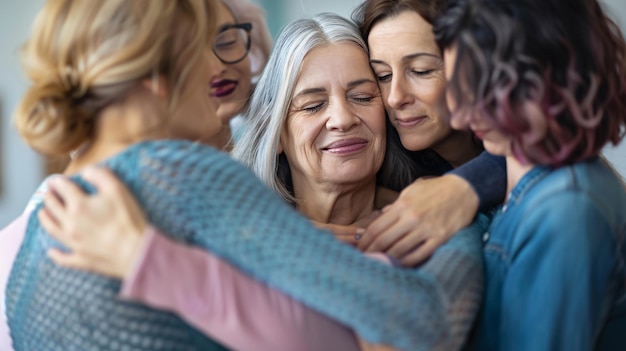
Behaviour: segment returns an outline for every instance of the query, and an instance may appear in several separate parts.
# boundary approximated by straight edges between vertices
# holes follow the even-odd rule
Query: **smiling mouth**
[[[369,141],[362,139],[348,139],[350,140],[345,140],[334,142],[322,149],[323,151],[328,152],[335,155],[347,155],[356,153],[362,150],[367,147]]]
[[[402,119],[395,118],[396,125],[397,127],[406,128],[412,127],[420,124],[426,120],[426,116],[420,116],[418,117],[414,117]]]
[[[234,92],[239,82],[232,80],[225,79],[213,81],[210,85],[212,89],[210,95],[218,98],[228,96]]]

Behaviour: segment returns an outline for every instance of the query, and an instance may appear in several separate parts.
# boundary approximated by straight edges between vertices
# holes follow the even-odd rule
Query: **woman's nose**
[[[326,125],[327,129],[332,130],[345,131],[350,130],[354,126],[360,124],[361,119],[357,115],[355,111],[351,108],[350,103],[343,100],[331,105],[327,110],[328,116]]]

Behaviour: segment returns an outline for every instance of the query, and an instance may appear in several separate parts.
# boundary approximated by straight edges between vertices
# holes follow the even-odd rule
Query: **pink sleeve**
[[[138,301],[153,307],[172,311],[201,331],[228,347],[238,350],[283,350],[287,351],[300,350],[358,350],[358,344],[352,331],[340,324],[310,309],[279,292],[248,277],[227,263],[205,251],[177,243],[150,229],[146,235],[142,255],[138,260],[133,272],[123,283],[121,297]]]
[[[0,231],[0,350],[5,351],[9,351],[13,350],[6,318],[5,297],[5,291],[12,266],[24,238],[26,226],[30,215],[30,211],[24,213],[16,220]]]

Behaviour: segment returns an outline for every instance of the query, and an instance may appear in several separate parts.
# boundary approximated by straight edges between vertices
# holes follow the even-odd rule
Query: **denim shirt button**
[[[485,242],[487,242],[489,238],[490,235],[489,232],[485,232],[482,237],[482,241]]]
[[[507,205],[503,205],[501,211],[503,213],[505,213],[507,211],[508,207]]]

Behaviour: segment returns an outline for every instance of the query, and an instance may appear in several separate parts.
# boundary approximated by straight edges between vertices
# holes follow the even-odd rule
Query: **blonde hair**
[[[102,109],[125,98],[143,79],[164,77],[170,89],[169,108],[173,109],[184,87],[192,67],[202,56],[215,34],[216,3],[211,0],[179,0],[175,1],[127,0],[88,1],[76,0],[49,0],[36,17],[30,39],[25,43],[22,53],[23,68],[32,83],[19,105],[15,118],[17,129],[28,144],[42,153],[59,155],[69,153],[93,135],[94,120]]]

